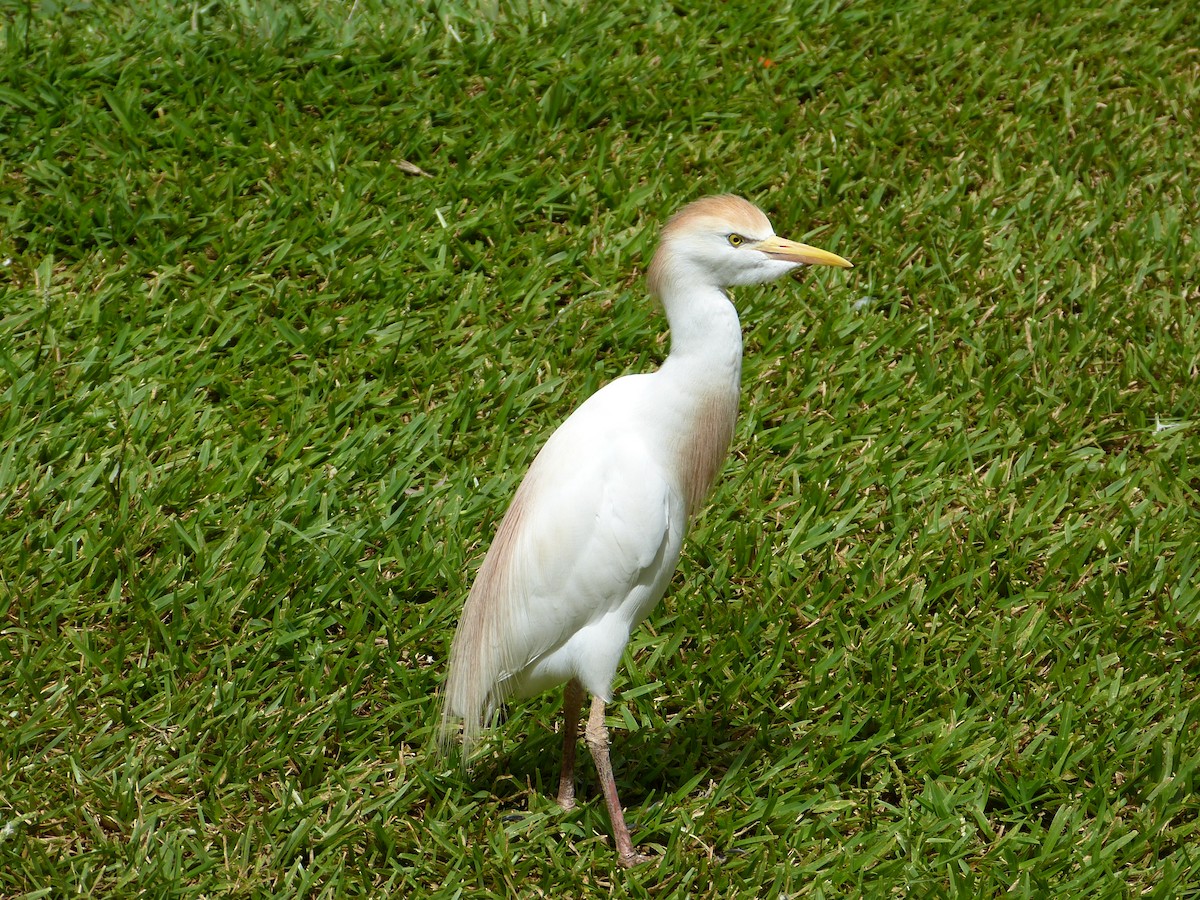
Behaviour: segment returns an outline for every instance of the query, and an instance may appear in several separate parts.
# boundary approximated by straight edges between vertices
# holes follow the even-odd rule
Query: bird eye
[[[728,236],[728,241],[732,247],[739,247],[745,242],[745,238],[739,234],[733,233]]]

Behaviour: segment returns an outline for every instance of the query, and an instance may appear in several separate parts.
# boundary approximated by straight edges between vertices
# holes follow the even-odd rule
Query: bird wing
[[[520,670],[596,620],[624,611],[631,625],[647,611],[641,608],[640,588],[655,580],[663,565],[664,550],[682,533],[683,503],[637,437],[610,433],[599,451],[589,435],[567,433],[544,448],[529,476],[531,491],[522,499],[522,527],[510,565],[512,576],[504,601],[510,609],[512,621],[504,636],[521,648],[510,659],[511,671]]]
[[[578,632],[608,616],[624,623],[623,647],[629,630],[658,600],[678,557],[686,516],[683,498],[629,417],[638,375],[617,380],[587,400],[552,436],[535,459],[503,519],[466,602],[452,649],[445,705],[445,714],[464,718],[464,744],[468,747],[493,710],[515,690],[515,678],[533,663],[560,648]]]

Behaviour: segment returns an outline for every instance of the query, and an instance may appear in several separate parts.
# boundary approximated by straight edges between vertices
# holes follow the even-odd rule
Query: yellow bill
[[[825,250],[776,236],[772,236],[759,242],[755,247],[775,259],[812,265],[823,265],[847,268],[853,268],[852,263],[840,256]]]

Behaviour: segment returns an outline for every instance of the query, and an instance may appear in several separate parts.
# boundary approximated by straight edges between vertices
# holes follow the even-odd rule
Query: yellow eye
[[[728,236],[728,241],[732,247],[739,247],[745,242],[745,238],[739,234],[733,233]]]

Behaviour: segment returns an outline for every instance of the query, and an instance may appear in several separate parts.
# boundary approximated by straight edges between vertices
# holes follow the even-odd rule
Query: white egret
[[[671,335],[670,353],[657,372],[619,377],[586,400],[547,440],[519,487],[469,592],[452,646],[443,702],[442,745],[446,745],[461,718],[463,751],[467,757],[503,702],[565,683],[563,745],[558,801],[565,809],[574,806],[574,764],[581,703],[585,689],[593,698],[585,732],[607,805],[620,862],[629,867],[645,858],[635,852],[613,780],[604,715],[617,665],[632,630],[660,600],[676,566],[690,520],[698,512],[726,456],[734,428],[739,395],[742,343],[739,318],[725,288],[774,280],[804,264],[850,267],[841,256],[776,236],[765,214],[744,199],[726,194],[689,203],[667,222],[648,272],[648,287],[665,308]]]

